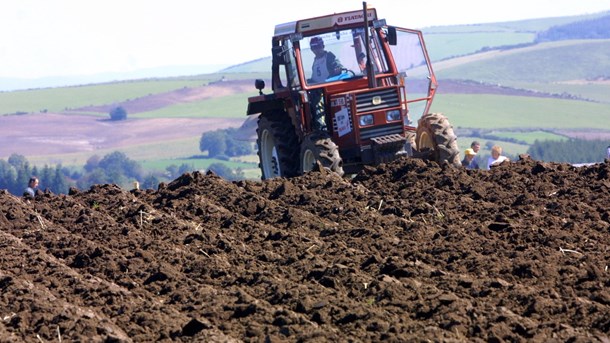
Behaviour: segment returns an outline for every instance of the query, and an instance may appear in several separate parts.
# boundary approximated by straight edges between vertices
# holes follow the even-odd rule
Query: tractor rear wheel
[[[459,154],[459,149],[457,143],[457,138],[450,123],[446,117],[439,113],[430,113],[425,115],[419,120],[416,135],[416,145],[419,153],[427,153],[431,154],[431,159],[442,165],[446,162],[455,166],[461,166]]]
[[[258,152],[262,179],[268,179],[276,177],[291,177],[297,175],[298,167],[298,156],[299,150],[298,139],[289,117],[280,112],[262,114],[258,120],[257,137]]]
[[[300,170],[302,174],[312,170],[316,163],[316,161],[320,163],[321,167],[338,174],[342,177],[344,175],[343,162],[340,156],[338,147],[337,146],[326,132],[317,131],[305,136],[301,145],[300,162]]]

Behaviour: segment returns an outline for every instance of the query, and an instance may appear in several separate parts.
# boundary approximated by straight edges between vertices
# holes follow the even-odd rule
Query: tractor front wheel
[[[461,166],[459,154],[459,149],[457,143],[457,138],[450,123],[446,117],[439,113],[430,113],[425,115],[419,120],[416,135],[416,145],[419,153],[427,153],[431,155],[430,158],[440,164],[442,164],[446,162],[457,167]]]
[[[340,156],[338,147],[332,140],[328,134],[324,132],[317,131],[310,134],[305,137],[301,146],[300,161],[300,170],[302,174],[312,170],[316,163],[319,162],[322,167],[332,172],[334,172],[342,176],[344,175],[343,164],[342,160]]]

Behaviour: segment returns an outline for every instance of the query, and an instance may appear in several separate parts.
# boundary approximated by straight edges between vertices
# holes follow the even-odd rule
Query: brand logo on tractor
[[[377,105],[381,104],[382,100],[380,96],[374,96],[372,99],[372,103],[373,105]]]

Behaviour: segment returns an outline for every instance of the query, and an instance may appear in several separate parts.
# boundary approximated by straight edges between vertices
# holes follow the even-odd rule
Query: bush
[[[127,118],[127,112],[123,107],[119,106],[110,111],[109,116],[110,114],[110,119],[114,121],[122,120],[126,120]]]

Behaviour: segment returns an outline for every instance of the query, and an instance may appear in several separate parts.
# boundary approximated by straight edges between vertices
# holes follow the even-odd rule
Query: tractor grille
[[[360,113],[373,111],[392,107],[396,107],[400,106],[400,98],[398,92],[398,88],[391,88],[387,89],[376,90],[371,92],[358,94],[356,96],[356,107],[357,113]],[[373,99],[378,97],[379,102],[377,105],[373,104]]]
[[[360,131],[360,138],[363,140],[370,139],[376,137],[389,135],[394,134],[403,134],[403,127],[401,123],[391,124],[383,126],[372,127],[368,128],[362,128]]]

